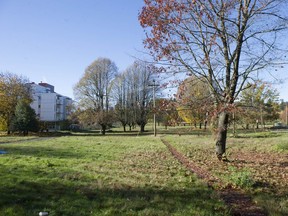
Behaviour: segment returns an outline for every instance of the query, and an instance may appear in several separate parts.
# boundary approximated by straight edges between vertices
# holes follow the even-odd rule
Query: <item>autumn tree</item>
[[[227,130],[231,108],[248,80],[252,77],[254,72],[259,72],[269,65],[279,64],[282,56],[280,52],[279,45],[284,46],[278,42],[282,32],[287,29],[287,20],[285,16],[284,18],[287,1],[279,0],[186,0],[144,0],[145,5],[139,15],[139,19],[142,26],[146,31],[147,38],[145,39],[144,43],[156,60],[171,64],[180,71],[185,71],[207,81],[210,91],[213,96],[218,122],[216,130],[216,154],[219,160],[222,160],[226,149]]]
[[[178,103],[177,109],[179,114],[182,119],[188,123],[193,123],[196,128],[198,123],[201,129],[203,122],[205,127],[205,129],[208,121],[208,114],[212,112],[213,106],[214,105],[211,96],[208,83],[204,79],[200,79],[194,75],[187,78],[179,85],[176,96],[176,99]]]
[[[79,101],[80,106],[84,109],[89,109],[89,113],[91,120],[93,120],[101,126],[101,130],[103,135],[105,135],[106,129],[111,123],[111,117],[110,106],[112,82],[116,75],[118,70],[114,62],[109,59],[105,58],[98,58],[87,67],[84,74],[74,88],[74,93],[76,97]]]
[[[250,124],[255,124],[257,129],[259,124],[263,127],[265,127],[265,121],[274,121],[279,118],[279,114],[280,108],[278,102],[279,98],[279,94],[277,90],[270,84],[259,80],[253,83],[248,83],[246,88],[242,91],[238,105],[239,109],[238,109],[241,114],[242,118],[241,120],[246,123],[246,128],[248,128]]]
[[[91,108],[82,109],[78,108],[76,112],[77,116],[77,121],[82,127],[83,128],[88,128],[90,129],[94,127],[96,122],[94,116],[95,118],[95,110]]]
[[[161,122],[165,127],[167,129],[168,126],[174,126],[178,124],[179,124],[181,118],[180,118],[178,113],[177,110],[177,106],[178,104],[175,99],[174,99],[161,98],[156,100],[156,116],[157,121]]]
[[[10,133],[11,124],[15,114],[15,109],[17,104],[20,99],[28,101],[26,102],[31,104],[32,100],[31,91],[30,86],[26,84],[29,82],[27,78],[10,73],[0,73],[0,113],[1,125],[2,129],[7,130],[8,134]]]

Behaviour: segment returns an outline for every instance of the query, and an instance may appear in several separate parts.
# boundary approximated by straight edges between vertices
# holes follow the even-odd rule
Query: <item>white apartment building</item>
[[[62,121],[67,119],[68,114],[69,110],[68,108],[72,103],[72,99],[68,97],[60,95],[54,91],[54,86],[51,85],[47,83],[42,83],[36,84],[33,82],[34,83],[30,83],[32,90],[33,99],[34,99],[30,106],[34,109],[40,121],[55,123]]]

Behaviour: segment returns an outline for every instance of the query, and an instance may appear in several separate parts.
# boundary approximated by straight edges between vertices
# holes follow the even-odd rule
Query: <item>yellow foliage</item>
[[[0,116],[0,131],[6,131],[7,129],[7,123],[4,118]]]
[[[200,120],[200,119],[196,112],[195,113],[195,109],[194,111],[190,108],[185,107],[181,106],[177,108],[178,115],[182,118],[185,122],[190,124],[199,122]]]

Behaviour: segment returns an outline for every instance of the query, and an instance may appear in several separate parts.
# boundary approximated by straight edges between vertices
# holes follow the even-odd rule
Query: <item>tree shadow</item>
[[[244,135],[238,135],[235,137],[236,139],[239,138],[244,139],[259,138],[271,138],[280,137],[281,135],[282,134],[274,133],[270,133],[268,134],[264,132],[262,134],[258,132],[259,133],[254,134],[256,133],[248,133]]]
[[[141,132],[137,130],[128,131],[110,130],[111,131],[107,131],[105,135],[102,135],[100,131],[92,131],[72,132],[68,135],[73,136],[122,136],[126,137],[133,136],[153,136],[154,134],[154,130],[146,130],[143,132]],[[208,130],[203,130],[205,129],[199,130],[195,130],[187,128],[172,128],[174,129],[162,130],[164,129],[158,130],[157,131],[157,135],[180,135],[178,136],[185,135],[189,135],[204,136],[211,135],[211,132]]]
[[[108,187],[102,186],[93,187],[92,185],[82,184],[78,182],[52,181],[47,182],[43,179],[32,179],[22,180],[6,186],[0,186],[0,215],[9,210],[14,209],[16,215],[37,215],[41,211],[49,211],[51,216],[56,216],[75,215],[79,216],[94,215],[172,215],[178,213],[195,213],[195,215],[228,215],[225,209],[211,198],[211,191],[198,187],[194,187],[184,190],[175,190],[166,188],[148,187],[141,188],[118,185],[114,185]]]
[[[38,158],[42,157],[47,158],[57,158],[61,159],[66,158],[80,158],[85,156],[85,152],[80,152],[73,149],[70,150],[72,151],[67,151],[67,149],[59,149],[58,147],[56,151],[55,148],[51,147],[52,148],[41,146],[36,146],[38,147],[30,146],[18,146],[4,145],[6,146],[2,148],[6,153],[6,154],[16,156],[14,157],[21,156],[30,156]]]

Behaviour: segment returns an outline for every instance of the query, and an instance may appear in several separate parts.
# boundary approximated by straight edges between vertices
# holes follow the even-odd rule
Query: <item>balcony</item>
[[[62,105],[63,104],[62,100],[58,99],[56,101],[57,106],[58,105]]]
[[[62,111],[59,107],[58,109],[57,107],[56,112],[58,114],[62,113]]]

